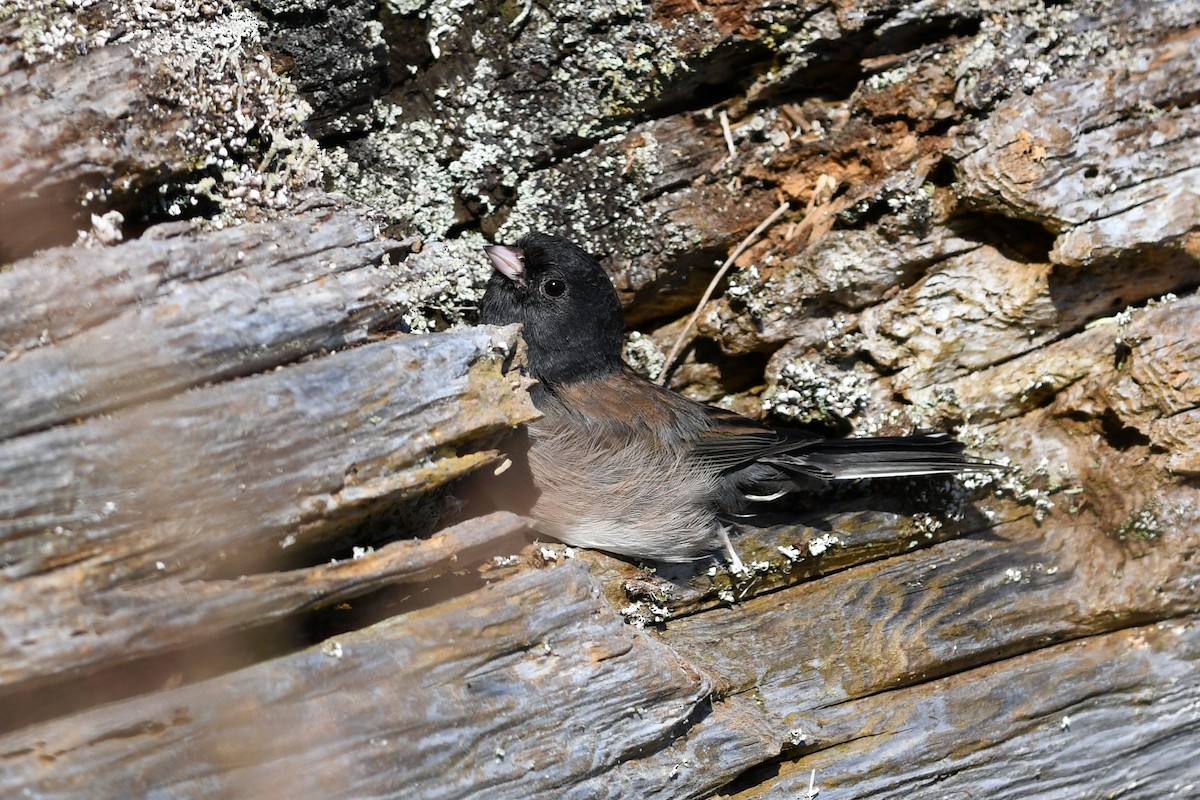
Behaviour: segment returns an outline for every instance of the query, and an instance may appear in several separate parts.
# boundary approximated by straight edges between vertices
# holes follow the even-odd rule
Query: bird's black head
[[[485,249],[495,269],[481,304],[480,323],[499,325],[522,322],[531,374],[547,385],[564,384],[610,374],[622,369],[623,313],[611,282],[596,260],[579,247],[559,237],[533,232],[520,239],[516,247],[495,245]]]

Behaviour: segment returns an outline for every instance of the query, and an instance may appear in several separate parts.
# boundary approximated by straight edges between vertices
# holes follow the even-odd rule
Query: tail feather
[[[1008,471],[1007,466],[963,455],[964,445],[946,434],[928,434],[905,437],[882,437],[816,441],[808,443],[800,449],[765,460],[785,472],[828,480],[951,474],[976,471]]]

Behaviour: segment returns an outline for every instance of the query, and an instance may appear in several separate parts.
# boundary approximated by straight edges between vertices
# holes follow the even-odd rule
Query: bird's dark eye
[[[562,296],[567,291],[567,286],[564,281],[556,279],[551,279],[544,282],[541,287],[542,292],[548,297],[555,298]]]

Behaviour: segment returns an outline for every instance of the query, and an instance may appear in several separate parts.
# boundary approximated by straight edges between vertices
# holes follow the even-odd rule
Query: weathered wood
[[[164,7],[140,3],[107,3],[63,8],[33,0],[10,4],[0,22],[0,128],[8,133],[0,161],[0,261],[9,261],[48,246],[70,243],[87,224],[89,212],[121,211],[133,225],[213,214],[215,208],[244,217],[291,205],[290,189],[317,184],[318,172],[296,140],[304,108],[259,48],[258,19],[246,6],[225,1]]]
[[[0,392],[7,398],[0,416],[1,439],[180,392],[198,385],[262,371],[323,351],[340,349],[366,341],[369,334],[392,324],[408,299],[394,271],[379,267],[380,258],[399,244],[376,238],[375,225],[360,213],[328,207],[275,223],[243,226],[206,235],[137,240],[106,249],[57,248],[13,264],[0,277],[0,330],[4,330],[4,363],[0,371]],[[228,320],[214,327],[213,319]]]
[[[729,691],[755,691],[768,711],[784,716],[928,680],[1039,648],[1050,643],[1108,631],[1137,622],[1197,613],[1200,605],[1191,586],[1197,571],[1194,555],[1200,526],[1194,514],[1179,519],[1179,527],[1133,560],[1103,534],[1038,528],[1029,518],[1004,526],[987,537],[953,540],[925,552],[893,558],[829,576],[815,583],[755,598],[719,614],[693,616],[666,624],[663,640],[712,673],[724,676]],[[813,669],[796,669],[799,662],[813,665]]]
[[[1200,140],[1200,110],[1191,99],[1193,78],[1200,69],[1200,31],[1193,29],[1149,47],[1133,48],[1117,66],[1042,86],[1032,97],[1010,98],[973,129],[962,134],[955,146],[960,192],[969,203],[1035,221],[1058,234],[1050,255],[1055,263],[1078,266],[1148,246],[1174,246],[1195,230],[1200,207],[1200,168],[1195,154]],[[1089,110],[1085,125],[1078,115],[1082,108]]]
[[[417,794],[423,797],[456,797],[483,791],[495,798],[591,796],[572,787],[638,754],[665,745],[711,691],[706,679],[679,660],[671,650],[628,626],[596,594],[581,565],[569,564],[552,569],[529,572],[431,609],[394,618],[311,649],[197,685],[98,710],[0,738],[0,786],[7,795],[27,788],[44,797],[131,796],[155,792],[196,798],[250,795],[352,797]]]
[[[990,529],[994,524],[1027,515],[1029,511],[1016,506],[995,510],[993,519],[983,520],[976,513],[962,514],[962,498],[954,499],[955,489],[947,482],[945,491],[932,491],[918,513],[911,508],[885,511],[874,507],[900,504],[872,495],[890,490],[881,487],[839,500],[831,498],[823,512],[778,512],[747,521],[733,531],[735,546],[748,568],[747,574],[734,575],[718,554],[699,566],[658,564],[652,572],[630,563],[580,554],[576,556],[592,561],[593,573],[603,580],[610,599],[633,624],[650,625],[736,603],[861,565]],[[914,512],[922,515],[919,523],[914,521]]]
[[[456,454],[455,446],[533,418],[528,399],[513,395],[493,356],[513,348],[517,329],[480,329],[437,336],[410,337],[367,345],[283,369],[188,392],[88,421],[0,442],[0,556],[7,577],[0,590],[5,630],[0,682],[7,693],[81,667],[117,662],[188,642],[193,629],[208,631],[208,624],[237,624],[218,603],[193,615],[180,615],[188,600],[187,582],[218,574],[261,572],[288,561],[290,547],[303,548],[339,532],[380,503],[391,503],[467,472],[489,458],[488,452]],[[183,583],[182,594],[169,605],[123,607],[119,625],[110,628],[109,591],[147,582]],[[206,594],[201,583],[193,601]]]
[[[948,384],[959,407],[969,409],[972,421],[982,423],[995,422],[1034,412],[1049,400],[1065,393],[1055,408],[1059,415],[1083,411],[1095,417],[1103,413],[1102,401],[1119,402],[1120,394],[1129,399],[1113,407],[1122,418],[1142,426],[1163,423],[1194,410],[1200,402],[1195,381],[1182,378],[1200,367],[1194,333],[1200,323],[1200,302],[1193,296],[1106,318],[1079,332],[977,374]],[[1164,451],[1194,457],[1194,444],[1163,440]],[[945,385],[940,389],[914,390],[911,395],[918,402],[933,403],[935,390],[947,396]],[[1148,389],[1146,397],[1129,397],[1133,384]],[[1113,382],[1126,385],[1115,397],[1106,397]]]
[[[833,796],[1191,796],[1196,774],[1200,429],[1195,96],[1200,3],[1168,2],[829,5],[665,0],[651,5],[253,2],[69,6],[22,0],[0,28],[0,222],[0,705],[0,786],[4,795],[587,797],[807,796],[810,773]],[[494,329],[400,336],[470,321],[488,271],[479,246],[538,228],[567,233],[605,260],[652,364],[729,250],[785,199],[792,210],[745,253],[701,317],[675,386],[750,413],[863,432],[956,427],[977,453],[1012,459],[1020,471],[990,482],[881,483],[812,495],[734,538],[751,572],[733,577],[719,561],[659,570],[549,544],[518,551],[533,532],[511,514],[481,518],[418,540],[426,507],[394,507],[491,460],[503,432],[532,413],[509,363],[516,333]],[[117,211],[72,247],[33,251],[73,240],[91,212]],[[373,207],[371,212],[321,193],[331,186]],[[296,85],[313,107],[306,139]]]
[[[1200,617],[1192,616],[1042,649],[1037,653],[959,673],[943,680],[936,693],[910,688],[888,691],[857,701],[831,705],[791,718],[801,747],[814,753],[778,762],[778,770],[764,770],[754,788],[727,796],[785,800],[806,796],[812,775],[823,795],[845,798],[969,797],[986,787],[997,798],[1061,797],[1184,798],[1194,796],[1200,783],[1200,767],[1195,758],[1200,731],[1196,710],[1200,692]]]
[[[1185,253],[1143,260],[1143,268],[1131,276],[1126,266],[1111,264],[1107,269],[1062,271],[1062,267],[1007,257],[996,248],[986,247],[947,260],[909,289],[897,293],[894,298],[865,310],[860,319],[866,353],[875,361],[893,368],[905,364],[893,381],[898,390],[907,391],[944,383],[1046,346],[1133,301],[1167,294],[1197,277],[1196,261]]]
[[[95,193],[108,183],[119,166],[132,185],[146,180],[159,167],[185,173],[189,168],[176,136],[184,127],[181,113],[155,115],[143,88],[153,81],[153,74],[139,66],[128,45],[95,49],[77,61],[44,64],[30,69],[14,69],[0,74],[0,128],[6,131],[6,145],[0,153],[0,230],[4,230],[3,262],[45,246],[71,241],[78,226],[73,215],[89,187]],[[114,148],[111,143],[130,137],[138,147]],[[138,153],[134,163],[120,161],[123,153]]]

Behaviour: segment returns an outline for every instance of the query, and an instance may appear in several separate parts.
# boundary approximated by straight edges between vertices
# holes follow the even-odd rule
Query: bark
[[[1060,796],[1190,797],[1200,779],[1200,594],[1200,345],[1197,67],[1200,5],[1190,2],[854,4],[665,1],[627,4],[212,2],[179,9],[130,1],[95,5],[26,0],[0,11],[0,530],[0,788],[42,796],[797,797]],[[565,233],[601,257],[626,305],[633,365],[690,395],[780,423],[865,433],[954,428],[978,455],[1011,460],[1018,470],[997,480],[885,482],[813,493],[746,525],[735,541],[751,572],[733,576],[717,560],[658,569],[541,542],[527,520],[504,513],[466,519],[451,496],[459,477],[501,469],[507,431],[533,418],[515,329],[468,328],[489,272],[479,246],[533,229]],[[746,250],[700,314],[678,365],[662,361],[720,262],[784,201],[788,210]]]

